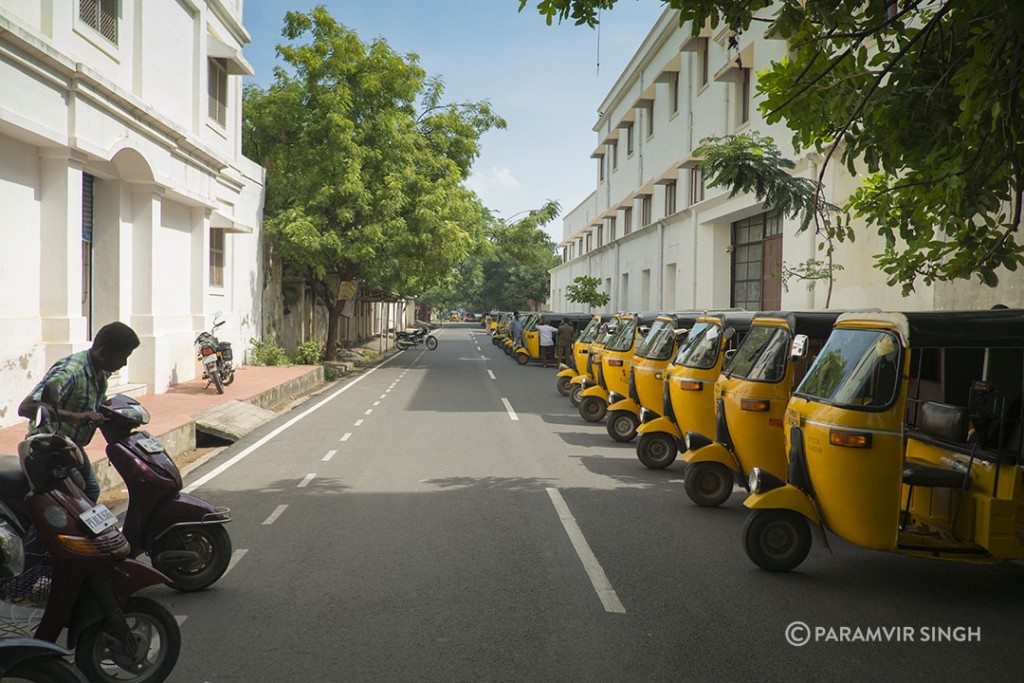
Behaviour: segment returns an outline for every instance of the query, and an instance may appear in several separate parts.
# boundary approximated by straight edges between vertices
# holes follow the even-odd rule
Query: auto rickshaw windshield
[[[702,322],[697,322],[689,332],[685,340],[681,343],[675,356],[671,362],[676,365],[683,365],[694,344],[702,335],[705,330],[712,323]]]
[[[714,323],[705,323],[705,326],[700,329],[696,326],[692,329],[688,338],[689,343],[685,355],[681,352],[677,356],[677,363],[689,368],[702,369],[710,369],[717,363],[722,339],[722,327]]]
[[[593,318],[579,335],[578,341],[582,343],[590,343],[596,338],[601,322],[599,318]]]
[[[608,341],[605,346],[606,350],[611,351],[627,351],[633,347],[634,335],[637,323],[637,318],[629,318],[623,320],[619,325],[615,333]]]
[[[891,405],[896,396],[900,371],[900,346],[895,335],[886,331],[839,328],[834,330],[794,395],[839,406],[857,409],[881,410]]]
[[[672,321],[656,319],[642,342],[638,344],[635,352],[636,356],[653,360],[666,360],[671,356],[674,346],[674,327]]]
[[[746,380],[773,383],[781,381],[785,377],[787,359],[789,348],[789,335],[785,329],[766,325],[755,325],[750,330],[737,350],[729,365],[727,372],[728,376]]]

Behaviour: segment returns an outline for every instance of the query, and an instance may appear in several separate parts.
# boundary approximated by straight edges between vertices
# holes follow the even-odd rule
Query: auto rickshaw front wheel
[[[785,509],[757,509],[748,516],[743,529],[743,547],[750,560],[763,569],[770,572],[787,572],[801,564],[808,554],[812,543],[812,537],[807,519],[797,512]]]
[[[639,423],[638,417],[633,413],[627,410],[617,410],[609,412],[607,426],[607,431],[610,437],[619,442],[629,442],[636,436]]]
[[[526,366],[529,362],[530,358],[528,354],[524,352],[516,352],[516,359],[517,363],[521,366]]]
[[[652,432],[640,435],[636,448],[638,458],[648,469],[665,469],[676,460],[678,449],[675,438],[670,434],[663,432]]]
[[[717,507],[726,501],[732,493],[735,477],[730,469],[718,462],[696,462],[688,466],[684,482],[684,488],[691,501],[701,507]]]
[[[581,395],[583,390],[582,386],[578,384],[575,384],[570,387],[569,398],[570,402],[573,407],[579,407],[581,400]]]
[[[584,420],[593,423],[601,422],[607,414],[607,402],[594,396],[582,396],[579,407],[579,413]]]
[[[556,377],[556,387],[559,394],[563,396],[570,396],[572,387],[571,382],[571,378],[567,376]]]

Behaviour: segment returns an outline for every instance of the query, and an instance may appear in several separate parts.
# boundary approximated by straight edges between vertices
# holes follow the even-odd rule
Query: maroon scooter
[[[23,574],[2,587],[5,599],[45,604],[34,637],[54,643],[66,627],[68,648],[74,649],[76,666],[94,683],[129,679],[141,683],[160,683],[169,677],[180,653],[181,635],[177,620],[163,605],[151,599],[133,595],[141,589],[167,582],[167,577],[151,567],[129,558],[129,542],[117,528],[117,518],[104,504],[93,504],[83,492],[84,483],[78,470],[85,455],[76,444],[63,435],[42,433],[27,438],[19,444],[20,482],[5,472],[4,502],[17,513],[27,514],[46,553],[37,555]],[[59,424],[56,413],[44,405],[38,411],[37,423]],[[22,486],[27,491],[23,497],[9,494]]]
[[[147,552],[154,566],[169,578],[168,585],[179,591],[197,591],[207,588],[224,574],[231,560],[232,542],[224,525],[231,520],[229,509],[215,506],[200,498],[181,492],[183,484],[179,470],[158,440],[139,428],[149,422],[149,412],[133,398],[116,394],[102,403],[97,410],[105,420],[98,426],[107,442],[106,456],[125,482],[129,495],[129,503],[122,529],[130,544],[133,558]]]

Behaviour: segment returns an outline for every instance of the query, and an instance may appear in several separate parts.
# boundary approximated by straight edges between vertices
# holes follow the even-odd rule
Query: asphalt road
[[[1024,568],[1017,564],[978,565],[933,562],[862,550],[833,538],[832,554],[817,545],[796,572],[773,576],[754,567],[743,553],[739,534],[746,515],[739,492],[720,509],[699,509],[685,497],[679,465],[663,471],[648,471],[636,460],[633,444],[615,444],[600,425],[586,424],[554,387],[554,369],[518,366],[491,344],[478,325],[446,325],[437,350],[412,349],[319,395],[234,445],[188,476],[195,494],[233,509],[232,535],[237,562],[217,585],[199,594],[179,594],[164,588],[150,590],[182,620],[183,650],[172,680],[187,682],[324,681],[708,681],[1021,680],[1024,658],[1019,636],[1024,615]],[[795,621],[808,625],[812,641],[799,647],[787,643],[787,627]]]

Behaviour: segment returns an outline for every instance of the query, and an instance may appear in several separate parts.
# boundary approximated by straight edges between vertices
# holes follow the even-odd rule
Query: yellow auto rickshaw
[[[537,322],[540,318],[540,314],[535,312],[526,312],[520,314],[520,321],[522,325],[522,334],[521,339],[525,339],[527,332],[535,330]],[[504,352],[509,356],[514,358],[516,350],[520,347],[520,340],[514,339],[511,334],[511,320],[510,322],[510,331],[508,336],[503,340],[502,344]]]
[[[509,333],[510,323],[513,315],[512,312],[502,312],[498,317],[492,328],[492,345],[500,346]]]
[[[755,466],[784,479],[787,465],[783,429],[783,418],[793,389],[803,377],[808,367],[807,356],[792,358],[791,349],[794,336],[800,336],[815,355],[828,338],[840,313],[835,311],[765,313],[756,315],[748,332],[715,384],[715,430],[712,435],[691,431],[684,437],[688,449],[682,458],[687,464],[684,486],[686,493],[695,504],[708,507],[721,505],[731,494],[736,483],[746,486],[749,473]]]
[[[544,312],[531,321],[529,329],[524,324],[522,343],[514,348],[514,357],[520,365],[527,365],[532,361],[541,362],[540,332],[537,328],[541,322],[556,328],[563,319],[570,314],[562,313]],[[555,363],[553,355],[550,362]]]
[[[595,385],[587,387],[581,394],[579,409],[580,416],[586,421],[596,423],[604,419],[609,404],[620,400],[625,397],[628,391],[629,372],[636,347],[643,339],[651,322],[657,314],[626,313],[622,316],[616,332],[605,345],[600,355],[600,365],[596,366]]]
[[[607,341],[614,336],[621,321],[621,314],[616,314],[612,321],[604,322],[599,326],[597,335],[588,347],[586,360],[580,374],[571,378],[569,395],[570,403],[575,407],[579,407],[582,397],[582,392],[588,388],[596,385],[596,378],[600,365],[600,359]]]
[[[801,564],[811,546],[810,525],[816,525],[862,547],[921,557],[976,562],[1024,559],[1021,437],[1024,378],[1024,310],[989,310],[981,311],[844,314],[788,404],[785,420],[788,466],[787,481],[759,468],[752,469],[746,506],[753,509],[743,528],[743,545],[750,560],[767,571],[787,571]]]
[[[699,317],[665,373],[661,416],[650,410],[642,410],[636,449],[638,459],[649,469],[664,469],[674,462],[681,447],[685,449],[684,436],[685,432],[714,433],[714,386],[720,373],[725,356],[740,343],[750,326],[753,313],[745,312],[712,313]]]
[[[607,432],[612,439],[622,442],[631,441],[636,435],[640,420],[641,409],[645,407],[650,410],[661,411],[662,405],[664,374],[670,360],[678,350],[678,346],[693,326],[700,314],[694,311],[660,313],[655,319],[642,342],[638,344],[631,362],[626,397],[609,405],[606,423]]]

